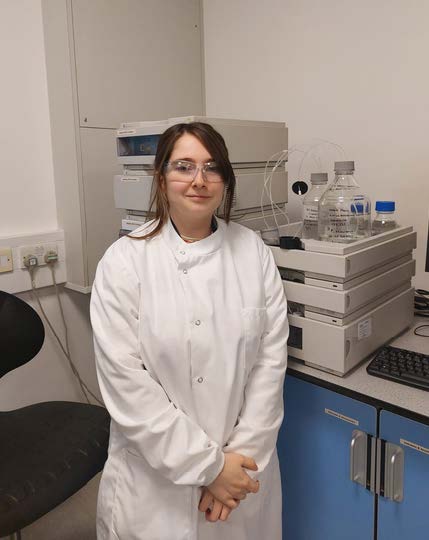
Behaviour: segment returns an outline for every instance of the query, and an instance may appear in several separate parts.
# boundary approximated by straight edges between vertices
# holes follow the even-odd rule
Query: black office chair
[[[80,489],[103,468],[107,456],[110,416],[104,407],[73,402],[56,402],[38,403],[15,410],[0,412],[0,537],[11,535],[11,539],[19,540],[21,530],[58,505]],[[0,377],[31,360],[41,349],[45,335],[42,321],[32,307],[13,295],[0,291]]]

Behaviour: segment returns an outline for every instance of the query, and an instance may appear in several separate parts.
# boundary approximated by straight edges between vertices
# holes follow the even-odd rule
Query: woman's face
[[[224,185],[224,181],[216,182],[208,182],[204,178],[201,168],[205,163],[213,162],[213,158],[207,150],[199,140],[191,134],[186,133],[177,140],[175,144],[169,160],[170,163],[180,160],[191,162],[196,164],[199,168],[194,179],[185,183],[178,174],[173,171],[165,173],[165,183],[164,185],[170,209],[170,213],[172,217],[179,216],[183,219],[190,220],[197,218],[200,220],[205,218],[210,219],[221,203],[223,195]]]

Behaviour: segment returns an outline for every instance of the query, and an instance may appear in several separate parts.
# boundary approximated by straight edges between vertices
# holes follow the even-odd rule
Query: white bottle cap
[[[349,174],[353,173],[355,169],[355,165],[354,161],[336,161],[334,164],[334,172],[338,174]]]
[[[318,185],[322,184],[326,184],[328,181],[328,174],[326,173],[311,173],[311,179],[310,177],[311,184]]]

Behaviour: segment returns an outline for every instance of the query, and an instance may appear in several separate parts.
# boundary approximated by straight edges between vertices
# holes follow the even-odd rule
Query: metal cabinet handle
[[[350,445],[350,480],[357,483],[365,487],[366,487],[367,469],[367,435],[365,432],[358,430],[353,430]]]
[[[403,489],[404,467],[404,452],[401,447],[392,443],[386,442],[385,447],[385,481],[384,496],[392,501],[400,503],[403,499]]]

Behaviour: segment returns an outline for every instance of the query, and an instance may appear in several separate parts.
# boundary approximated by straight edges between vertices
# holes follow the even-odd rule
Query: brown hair
[[[235,175],[229,160],[228,151],[224,139],[210,124],[199,122],[174,124],[161,135],[157,147],[157,151],[154,163],[154,172],[151,199],[149,210],[150,214],[155,204],[154,220],[158,222],[154,229],[142,236],[127,235],[131,238],[142,240],[149,239],[157,235],[168,220],[169,214],[168,200],[163,189],[165,167],[171,155],[177,140],[183,135],[187,133],[197,138],[207,150],[218,166],[223,179],[225,188],[223,206],[223,218],[229,223],[236,182]]]

